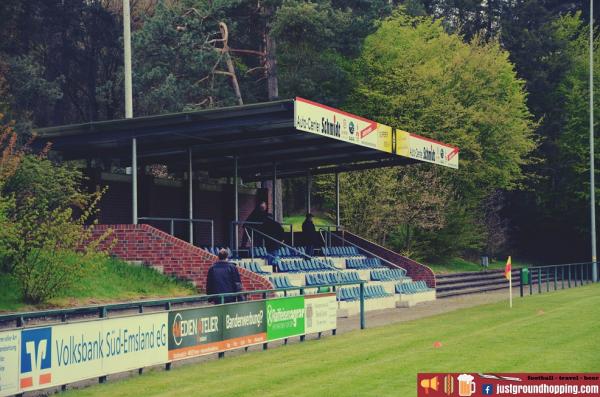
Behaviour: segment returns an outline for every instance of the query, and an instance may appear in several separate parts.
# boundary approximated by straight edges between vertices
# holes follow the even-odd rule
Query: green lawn
[[[464,272],[481,271],[483,270],[482,266],[478,263],[468,261],[461,258],[456,258],[439,263],[427,264],[436,274],[453,273]],[[503,260],[490,262],[488,269],[504,269],[506,264],[506,259]],[[512,259],[512,264],[513,268],[518,268],[522,267],[533,266],[532,264]]]
[[[53,307],[66,307],[127,300],[132,300],[155,297],[168,297],[190,295],[197,293],[195,289],[191,284],[182,282],[163,275],[148,267],[132,265],[119,260],[108,258],[99,258],[97,271],[84,277],[75,285],[51,300],[46,304],[35,306],[28,305],[23,302],[16,283],[8,275],[0,273],[0,312],[32,310]]]
[[[289,224],[293,224],[293,231],[302,231],[302,224],[305,219],[305,214],[300,214],[302,215],[297,215],[285,217],[283,223]],[[318,229],[319,226],[334,225],[334,222],[326,218],[316,215],[313,218],[313,222]],[[289,230],[287,226],[285,231]]]
[[[597,336],[600,325],[600,284],[518,299],[511,310],[505,302],[456,311],[419,320],[344,334],[334,337],[276,348],[265,352],[258,351],[218,360],[174,368],[171,372],[154,371],[126,379],[67,393],[74,396],[129,396],[133,395],[156,396],[186,395],[235,396],[416,396],[416,374],[422,372],[600,372],[600,341]],[[441,348],[432,347],[437,340],[443,344]]]

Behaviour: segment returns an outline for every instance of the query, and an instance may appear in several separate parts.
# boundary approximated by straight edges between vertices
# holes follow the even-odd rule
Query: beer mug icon
[[[475,391],[476,387],[473,376],[466,374],[462,374],[457,378],[458,382],[459,396],[464,397],[470,397]]]

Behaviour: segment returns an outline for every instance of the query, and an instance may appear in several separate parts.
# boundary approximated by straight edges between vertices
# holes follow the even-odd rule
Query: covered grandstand
[[[344,230],[339,221],[339,180],[336,177],[337,227],[322,228],[323,244],[312,257],[294,243],[294,231],[287,233],[276,252],[269,252],[261,245],[273,237],[263,235],[251,225],[243,225],[250,235],[250,248],[240,249],[239,244],[243,221],[259,200],[267,200],[271,211],[275,213],[275,179],[316,175],[409,164],[421,161],[458,169],[458,148],[394,128],[301,98],[225,108],[48,128],[37,131],[39,145],[52,142],[52,149],[65,160],[74,160],[85,166],[91,190],[108,184],[109,190],[101,204],[100,224],[130,225],[119,230],[137,230],[136,225],[145,223],[198,247],[209,256],[218,247],[228,247],[242,268],[276,287],[318,285],[320,281],[367,280],[368,308],[394,307],[398,302],[415,303],[416,296],[435,297],[435,280],[430,269]],[[201,264],[164,266],[146,255],[143,249],[136,250],[138,258],[121,248],[118,255],[128,260],[141,260],[166,272],[193,279],[201,289],[203,268],[209,266],[210,258]],[[349,287],[337,290],[340,309],[352,314],[356,307],[356,292]],[[118,242],[126,247],[138,241],[121,232]],[[268,189],[243,184],[272,181]]]

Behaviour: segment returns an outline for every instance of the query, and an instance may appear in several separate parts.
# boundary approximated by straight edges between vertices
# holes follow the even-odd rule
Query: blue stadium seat
[[[385,269],[381,270],[371,270],[371,280],[376,281],[388,281],[401,280],[405,278],[406,271],[403,269]]]
[[[395,286],[396,293],[407,294],[412,294],[430,291],[434,289],[429,288],[424,280],[420,280],[420,281],[404,283],[400,283]]]
[[[281,289],[290,288],[294,287],[287,276],[273,276],[275,277],[270,277],[269,279],[276,289]]]

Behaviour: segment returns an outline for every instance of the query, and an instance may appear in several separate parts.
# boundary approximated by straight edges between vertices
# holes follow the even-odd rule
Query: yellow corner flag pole
[[[511,256],[509,256],[505,267],[505,277],[508,279],[509,283],[509,298],[510,308],[512,308],[512,269]]]

